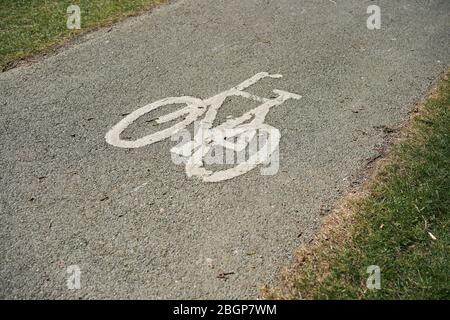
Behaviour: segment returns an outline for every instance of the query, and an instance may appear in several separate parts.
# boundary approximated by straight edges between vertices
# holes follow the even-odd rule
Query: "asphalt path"
[[[83,40],[39,62],[0,73],[0,298],[256,298],[261,285],[276,282],[281,268],[289,264],[297,247],[310,240],[319,227],[324,213],[358,181],[368,164],[381,153],[391,131],[401,127],[414,107],[450,63],[450,0],[415,1],[303,0],[179,0],[162,6],[151,12],[85,36]],[[164,98],[186,96],[207,99],[238,85],[261,72],[280,74],[283,78],[264,78],[248,88],[248,92],[271,99],[277,96],[272,90],[277,89],[303,96],[272,107],[263,122],[280,131],[279,170],[273,175],[262,175],[259,167],[228,180],[207,183],[197,176],[188,177],[185,166],[172,161],[170,149],[177,143],[168,139],[134,148],[123,148],[106,142],[105,136],[115,125],[141,107]],[[133,142],[157,131],[154,118],[180,106],[175,105],[146,114],[130,124],[120,136]],[[243,97],[229,97],[218,112],[215,123],[239,116],[261,104]],[[369,30],[366,25],[368,5],[381,7],[381,30]],[[81,289],[70,290],[66,284],[70,265],[79,266]]]

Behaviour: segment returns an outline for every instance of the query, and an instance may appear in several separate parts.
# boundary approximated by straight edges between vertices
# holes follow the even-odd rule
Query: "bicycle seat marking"
[[[274,157],[278,152],[280,133],[278,129],[264,123],[266,116],[272,107],[280,105],[290,99],[301,100],[300,95],[276,89],[272,91],[278,96],[270,99],[254,95],[243,90],[248,88],[264,78],[280,79],[283,75],[261,72],[234,87],[207,99],[201,99],[189,96],[171,97],[154,102],[144,106],[127,115],[107,132],[105,138],[107,143],[120,148],[140,148],[170,138],[175,141],[189,125],[195,122],[194,139],[171,149],[172,156],[179,156],[185,158],[186,173],[187,177],[199,177],[205,182],[218,182],[234,178],[250,171],[259,165],[277,161]],[[170,127],[135,140],[125,140],[120,137],[121,133],[140,117],[159,108],[175,104],[181,104],[186,105],[180,109],[154,119],[157,124],[164,124],[181,118],[181,120]],[[248,159],[244,159],[231,168],[217,171],[206,170],[204,166],[207,158],[212,148],[221,147],[227,151],[236,152],[244,150],[259,136],[265,137],[265,143],[259,143],[259,148],[254,144]],[[232,96],[238,96],[258,102],[260,105],[236,118],[229,118],[218,126],[212,127],[218,112],[227,98]],[[261,169],[262,174],[271,175],[277,172]],[[204,116],[199,122],[195,121]]]

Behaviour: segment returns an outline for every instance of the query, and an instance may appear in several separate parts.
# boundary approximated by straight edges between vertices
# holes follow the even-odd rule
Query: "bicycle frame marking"
[[[196,131],[193,140],[180,147],[173,147],[170,152],[188,157],[190,161],[186,162],[186,173],[188,177],[196,176],[207,182],[217,182],[227,180],[243,174],[251,170],[260,164],[267,162],[270,157],[278,148],[280,137],[279,130],[264,123],[265,118],[272,107],[280,105],[290,99],[300,100],[301,96],[296,94],[276,89],[272,91],[279,96],[272,99],[263,98],[243,91],[264,78],[271,78],[278,79],[283,75],[261,72],[230,89],[204,100],[188,96],[166,98],[147,105],[136,110],[125,117],[109,130],[105,137],[107,143],[120,148],[139,148],[170,138],[188,126],[204,114],[204,118],[199,122],[201,130]],[[220,133],[234,131],[227,137],[243,135],[248,139],[254,138],[257,130],[265,132],[271,137],[267,144],[247,161],[239,164],[233,168],[214,172],[206,170],[202,160],[212,147],[218,145],[235,151],[239,151],[246,147],[247,143],[238,137],[237,143],[230,143]],[[163,124],[185,116],[183,120],[168,128],[132,141],[120,139],[120,134],[135,121],[142,116],[158,108],[173,104],[187,104],[181,109],[155,119],[156,124]],[[232,118],[213,128],[213,123],[219,110],[227,98],[232,96],[240,96],[261,103],[259,106],[236,118]],[[206,130],[208,134],[204,134]]]

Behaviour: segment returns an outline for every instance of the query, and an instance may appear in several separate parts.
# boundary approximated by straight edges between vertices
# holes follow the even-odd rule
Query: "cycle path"
[[[381,9],[381,30],[369,30],[366,25],[368,7],[374,1],[220,0],[184,0],[169,3],[151,12],[89,35],[83,41],[37,63],[0,73],[0,171],[0,253],[0,297],[9,298],[255,298],[261,285],[274,282],[282,267],[290,263],[296,247],[309,241],[319,226],[322,216],[359,178],[369,162],[378,156],[387,139],[386,132],[399,127],[430,86],[449,65],[450,1],[376,1]],[[177,142],[166,140],[137,148],[122,148],[106,143],[105,136],[117,123],[141,107],[167,97],[189,96],[206,99],[231,88],[261,72],[280,74],[283,78],[263,79],[247,90],[253,94],[271,99],[277,89],[303,96],[272,107],[263,122],[280,131],[279,170],[275,175],[261,175],[259,168],[229,180],[213,183],[187,177],[184,166],[172,162],[170,150]],[[231,115],[237,117],[258,106],[258,102],[233,96],[223,106],[215,120],[219,123]],[[150,114],[136,120],[124,134],[126,139],[136,139],[156,131]],[[81,290],[68,290],[67,266],[77,265],[81,273]]]

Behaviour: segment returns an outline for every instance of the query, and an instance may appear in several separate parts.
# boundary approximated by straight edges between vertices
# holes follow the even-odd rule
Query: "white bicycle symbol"
[[[171,152],[188,158],[186,165],[186,173],[188,177],[198,176],[205,182],[216,182],[230,179],[248,172],[260,164],[267,163],[271,156],[278,148],[280,137],[280,133],[278,129],[264,123],[265,118],[271,108],[281,104],[290,99],[302,99],[299,95],[276,89],[272,91],[279,96],[272,99],[262,98],[243,90],[253,85],[263,78],[281,78],[282,75],[262,72],[248,79],[237,86],[204,100],[188,96],[166,98],[152,103],[138,109],[128,115],[111,128],[105,136],[107,143],[120,148],[138,148],[158,142],[176,135],[203,115],[205,117],[198,123],[201,130],[197,130],[193,140],[180,147],[171,148]],[[255,136],[257,131],[265,133],[269,138],[267,143],[245,161],[238,163],[235,167],[214,172],[204,169],[204,158],[213,146],[219,146],[237,151],[245,149],[249,141]],[[174,112],[159,117],[154,120],[158,124],[164,124],[183,117],[183,120],[170,127],[135,140],[125,140],[120,138],[121,133],[136,120],[142,116],[161,107],[174,104],[186,104],[186,106]],[[232,96],[240,96],[261,103],[259,106],[236,118],[232,118],[213,128],[213,123],[219,110],[227,98]],[[238,137],[236,142],[229,142],[230,137]]]

